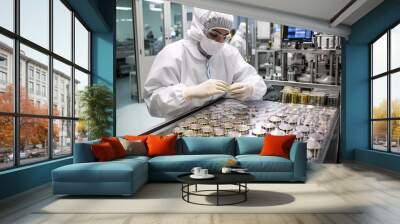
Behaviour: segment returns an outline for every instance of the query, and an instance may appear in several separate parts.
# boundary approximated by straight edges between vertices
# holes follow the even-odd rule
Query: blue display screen
[[[284,39],[289,40],[298,40],[311,41],[313,33],[313,31],[302,28],[292,27],[287,27],[285,31],[286,31],[284,35]]]

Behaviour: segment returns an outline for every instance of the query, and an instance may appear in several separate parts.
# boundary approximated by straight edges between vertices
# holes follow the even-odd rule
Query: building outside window
[[[0,71],[0,84],[5,85],[6,85],[7,81],[7,75],[4,71]]]
[[[1,26],[9,31],[0,30],[0,84],[4,83],[12,88],[0,88],[0,121],[1,125],[0,136],[0,170],[6,169],[72,155],[74,141],[87,139],[85,123],[79,121],[79,113],[75,113],[71,105],[79,103],[79,92],[83,86],[87,86],[91,83],[84,80],[90,80],[90,32],[87,27],[62,0],[19,0],[19,13],[12,13],[15,18],[18,33],[8,27]],[[18,77],[20,84],[19,88],[15,88],[13,68],[16,64],[13,60],[15,53],[18,57],[20,67]],[[65,86],[79,86],[75,92]],[[59,106],[56,101],[62,93],[62,102]],[[21,109],[18,113],[14,111],[14,103]],[[50,80],[53,79],[53,89],[49,92]],[[14,91],[19,91],[18,98],[14,99]],[[63,87],[58,86],[59,79],[64,82]],[[54,54],[63,59],[59,61],[53,57]],[[75,60],[72,60],[72,55],[75,55]],[[79,77],[74,78],[77,72]],[[17,49],[14,44],[19,44]],[[52,98],[54,103],[50,105]],[[18,132],[14,133],[14,127]],[[52,29],[48,28],[51,23]]]
[[[36,95],[39,96],[41,95],[40,86],[40,84],[36,84]]]
[[[46,97],[46,86],[42,85],[42,96]]]
[[[400,153],[400,93],[399,89],[400,83],[400,23],[388,30],[374,41],[370,44],[371,60],[371,73],[370,77],[371,87],[371,149],[395,153]]]
[[[34,94],[34,83],[31,81],[29,81],[28,84],[28,88],[29,94]]]
[[[42,72],[41,78],[42,76],[42,82],[46,82],[46,78],[47,74],[43,73]]]
[[[7,67],[7,57],[4,55],[0,55],[0,67],[4,67],[3,68]]]
[[[34,78],[34,70],[32,66],[29,66],[29,72],[28,70],[29,78],[29,79],[33,80]]]
[[[4,91],[6,89],[7,83],[7,56],[3,54],[0,54],[0,91]]]
[[[37,69],[36,72],[36,80],[39,81],[40,81],[40,73],[41,75],[40,70]]]

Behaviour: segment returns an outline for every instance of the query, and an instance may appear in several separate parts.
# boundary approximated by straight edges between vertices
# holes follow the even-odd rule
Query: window
[[[14,163],[14,149],[13,151],[14,146],[13,144],[14,134],[13,129],[14,131],[14,126],[13,117],[0,115],[0,123],[2,128],[0,128],[0,136],[3,136],[0,140],[0,170],[8,168],[13,167]]]
[[[0,71],[0,84],[2,85],[6,85],[7,81],[7,75],[4,71]]]
[[[65,120],[55,119],[57,120],[53,120],[53,147],[54,145],[53,156],[54,158],[72,154],[72,121],[70,120]]]
[[[42,96],[46,97],[46,86],[43,86],[42,84]]]
[[[36,95],[40,95],[40,84],[36,84]]]
[[[59,0],[53,0],[53,42],[54,52],[67,59],[71,60],[72,36],[72,12]]]
[[[40,70],[36,69],[36,74],[35,72],[36,76],[35,75],[36,79],[36,80],[40,81]]]
[[[75,70],[75,111],[75,117],[79,117],[81,113],[81,109],[79,105],[80,101],[80,95],[83,90],[89,85],[89,74],[84,73],[78,70]]]
[[[71,155],[76,136],[80,139],[87,139],[87,133],[85,124],[79,120],[79,113],[74,114],[75,108],[79,96],[75,96],[81,89],[90,84],[90,32],[85,25],[66,2],[62,0],[0,0],[0,63],[0,170],[9,169],[29,164],[36,163]],[[19,87],[15,88],[14,76],[18,78]],[[19,7],[14,8],[14,2],[18,3]],[[19,62],[15,62],[14,58],[19,58]],[[14,14],[14,9],[20,11]],[[14,20],[20,22],[14,24]],[[78,123],[83,125],[76,127]],[[77,55],[73,59],[72,55]],[[74,86],[79,89],[75,90]]]
[[[3,58],[7,58],[11,60],[6,63],[3,59],[0,68],[0,112],[9,112],[9,113],[14,111],[14,80],[13,76],[14,76],[13,70],[11,64],[13,56],[14,46],[13,40],[5,36],[0,33],[0,57]],[[0,8],[0,25],[4,15],[1,15],[4,9]],[[0,7],[6,1],[0,1]],[[1,151],[1,145],[0,148]],[[0,162],[1,165],[1,159]]]
[[[4,55],[0,55],[0,67],[7,67],[7,57]]]
[[[49,11],[49,0],[34,0],[36,1],[28,0],[20,0],[20,32],[22,36],[39,45],[43,47],[48,49],[49,45],[49,13],[44,13]]]
[[[33,94],[34,92],[34,83],[31,81],[29,81],[28,84],[28,90],[29,94]]]
[[[80,21],[76,18],[75,19],[75,63],[79,65],[85,69],[89,69],[89,33],[87,30]]]
[[[398,86],[400,86],[400,25],[398,25],[388,30],[370,45],[371,57],[371,131],[371,149],[396,153],[400,153],[400,92]]]
[[[20,133],[20,140],[19,138],[20,145],[19,149],[20,162],[22,165],[30,163],[38,162],[49,158],[48,147],[49,146],[48,141],[48,119],[41,118],[22,117],[20,120],[20,127],[19,125]],[[35,132],[35,135],[31,134]]]
[[[29,75],[29,79],[33,80],[34,78],[34,71],[32,70],[34,70],[32,66],[29,66],[29,72],[28,70]]]
[[[57,104],[59,103],[58,98],[60,93],[60,99],[63,103],[64,101],[63,96],[66,95],[71,97],[72,93],[71,89],[67,89],[63,87],[65,82],[73,84],[72,83],[72,70],[71,66],[65,64],[59,61],[54,59],[53,62],[54,69],[53,72],[53,80],[54,78],[53,85],[54,94],[53,97],[53,113],[54,115],[58,115],[72,117],[72,109],[70,106],[71,104],[72,106],[72,102],[68,102],[69,106],[68,109],[67,107],[66,114],[62,113],[60,114],[61,110],[60,108],[61,104]],[[72,98],[70,97],[69,101],[72,101]]]
[[[1,0],[0,3],[0,26],[11,31],[15,30],[14,29],[13,19],[14,15],[14,0]]]

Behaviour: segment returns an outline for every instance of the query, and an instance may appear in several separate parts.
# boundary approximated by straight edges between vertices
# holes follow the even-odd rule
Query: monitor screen
[[[294,27],[289,27],[285,26],[283,34],[283,39],[287,41],[298,41],[311,42],[312,40],[313,31],[302,28]]]

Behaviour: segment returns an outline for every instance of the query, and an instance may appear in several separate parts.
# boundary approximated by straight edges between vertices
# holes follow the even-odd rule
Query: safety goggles
[[[225,34],[222,33],[216,30],[210,30],[209,32],[208,30],[208,35],[213,39],[221,39],[225,40],[229,34],[229,32],[228,32]]]

